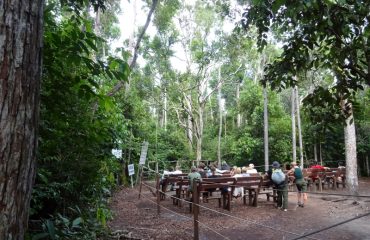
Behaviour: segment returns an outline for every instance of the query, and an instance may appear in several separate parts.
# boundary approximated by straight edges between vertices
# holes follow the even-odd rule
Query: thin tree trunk
[[[192,118],[190,114],[188,114],[187,119],[187,135],[189,143],[189,148],[192,152],[193,146],[193,125]],[[188,105],[188,109],[189,113],[192,113],[192,105],[190,102]],[[189,101],[191,101],[191,95],[189,95]]]
[[[268,103],[267,92],[267,88],[265,85],[263,93],[264,95],[264,150],[265,168],[266,173],[269,169],[269,151],[268,128]]]
[[[365,162],[366,160],[366,165],[367,175],[369,178],[370,174],[370,170],[369,163],[368,155],[366,155]]]
[[[317,144],[315,141],[314,146],[314,160],[316,164],[318,162],[317,155]]]
[[[296,85],[295,90],[296,109],[297,113],[297,124],[298,130],[299,142],[299,146],[300,152],[299,150],[300,156],[300,165],[303,170],[304,166],[303,151],[303,144],[302,135],[301,126],[300,109],[300,104],[299,97],[298,88]]]
[[[322,150],[322,146],[321,141],[320,139],[319,148],[319,153],[320,165],[323,165]]]
[[[164,130],[167,131],[167,90],[165,87],[164,92],[164,108],[163,112],[164,120]]]
[[[292,88],[291,99],[291,112],[292,130],[292,161],[295,162],[296,160],[296,132],[295,115],[295,88]]]
[[[236,91],[236,99],[238,108],[237,111],[238,111],[237,116],[237,128],[240,128],[241,126],[241,120],[240,105],[240,84],[238,81]]]
[[[219,114],[219,125],[218,142],[217,156],[218,158],[218,166],[221,166],[221,146],[222,128],[222,114],[221,91],[221,85],[218,89],[218,96]],[[221,75],[221,72],[219,67],[219,71],[218,76],[220,82]]]
[[[43,17],[44,0],[13,1],[1,0],[0,5],[0,114],[0,214],[0,239],[23,239],[27,226],[30,200],[35,174],[35,165],[38,137],[40,88],[40,81],[42,61]]]
[[[217,153],[218,161],[218,166],[221,166],[221,146],[222,128],[222,114],[221,97],[221,88],[219,88],[218,90],[218,94],[219,112],[219,125],[218,142],[218,149]]]
[[[226,125],[227,121],[227,118],[226,113],[225,111],[224,118],[224,136],[226,140],[227,134],[227,123]]]

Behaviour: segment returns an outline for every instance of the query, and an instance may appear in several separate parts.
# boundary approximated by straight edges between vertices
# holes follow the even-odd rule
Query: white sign
[[[129,176],[130,176],[134,175],[135,171],[134,168],[134,164],[129,164],[128,166],[128,170]]]
[[[144,141],[142,146],[140,158],[139,164],[142,165],[144,165],[146,160],[147,155],[148,145],[149,143],[146,141]]]
[[[120,149],[112,149],[112,154],[117,158],[122,158],[122,150]]]

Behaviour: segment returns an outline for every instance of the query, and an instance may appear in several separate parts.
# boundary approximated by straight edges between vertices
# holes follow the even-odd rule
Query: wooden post
[[[157,174],[156,181],[156,186],[157,202],[157,214],[160,215],[160,176],[161,175]]]
[[[199,201],[199,197],[198,190],[197,179],[194,179],[192,185],[193,183],[193,188],[192,186],[193,191],[193,195],[192,199],[193,204],[194,222],[194,240],[199,240],[199,225],[198,221],[199,205],[198,207]]]
[[[140,179],[139,182],[140,180],[139,194],[138,198],[140,199],[141,195],[142,187],[142,183],[143,171],[143,167],[141,166],[140,165],[141,169],[140,175]]]

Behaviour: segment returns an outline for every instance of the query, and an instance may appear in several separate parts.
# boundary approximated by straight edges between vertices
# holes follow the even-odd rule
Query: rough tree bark
[[[40,82],[42,59],[41,53],[43,30],[43,12],[44,0],[36,0],[5,1],[0,0],[0,7],[0,133],[0,239],[23,239],[27,226],[29,206],[35,172],[35,164],[39,118]]]

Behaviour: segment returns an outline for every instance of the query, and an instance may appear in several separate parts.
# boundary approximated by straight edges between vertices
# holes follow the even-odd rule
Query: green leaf
[[[56,238],[55,228],[54,223],[50,220],[46,220],[46,223],[45,224],[47,228],[49,235],[52,240],[55,240]]]
[[[43,239],[49,236],[49,233],[44,233],[46,232],[42,233],[39,233],[33,236],[32,239],[33,240],[38,240]]]
[[[82,220],[82,219],[83,218],[79,217],[75,219],[74,219],[72,223],[72,227],[77,227],[81,224]]]

